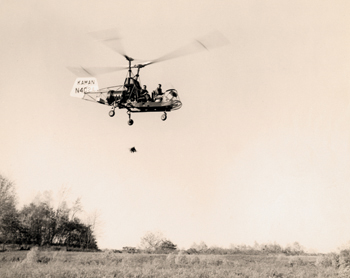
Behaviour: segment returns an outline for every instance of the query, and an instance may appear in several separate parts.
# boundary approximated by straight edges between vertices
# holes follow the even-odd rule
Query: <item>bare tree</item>
[[[0,213],[4,213],[7,209],[11,209],[15,208],[16,200],[14,186],[13,182],[10,181],[1,175],[0,176]]]
[[[3,250],[5,247],[5,243],[16,240],[16,237],[19,232],[19,228],[18,213],[16,209],[16,198],[15,193],[14,184],[6,178],[0,175],[0,239],[3,244]]]
[[[156,250],[161,244],[165,239],[165,238],[161,232],[152,232],[148,231],[141,239],[140,245],[140,249],[141,249],[152,252]]]
[[[86,242],[87,246],[90,246],[90,244],[95,244],[94,241],[96,241],[96,238],[101,235],[102,231],[102,227],[101,214],[98,210],[96,210],[91,213],[88,214],[84,222],[87,227],[89,227],[89,230],[86,238]]]
[[[73,204],[71,210],[71,219],[74,219],[78,213],[82,212],[83,210],[81,202],[81,198],[79,198],[81,197],[77,198],[75,202]]]
[[[199,244],[195,243],[192,244],[190,248],[191,249],[193,249],[200,253],[203,253],[207,251],[208,250],[208,246],[206,245],[204,241],[201,241]]]

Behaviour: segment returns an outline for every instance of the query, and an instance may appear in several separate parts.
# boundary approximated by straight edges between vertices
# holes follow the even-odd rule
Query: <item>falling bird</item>
[[[133,153],[137,152],[136,151],[136,149],[137,148],[134,147],[130,148],[130,152]]]

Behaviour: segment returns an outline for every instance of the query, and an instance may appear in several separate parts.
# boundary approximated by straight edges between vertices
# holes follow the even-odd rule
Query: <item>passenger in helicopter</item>
[[[152,99],[153,101],[157,101],[161,102],[163,98],[162,96],[165,94],[162,92],[161,84],[159,84],[156,90],[152,92]]]
[[[147,92],[147,88],[145,84],[143,87],[143,89],[141,89],[140,94],[138,100],[138,102],[146,102],[150,100],[150,96],[148,90]]]

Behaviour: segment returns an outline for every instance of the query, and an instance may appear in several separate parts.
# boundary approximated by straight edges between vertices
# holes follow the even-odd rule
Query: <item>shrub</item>
[[[343,269],[348,268],[346,267],[350,267],[350,250],[343,250],[340,252],[339,259],[339,267]]]
[[[20,258],[15,256],[11,257],[9,260],[12,262],[20,261]],[[6,257],[3,257],[3,261],[4,259]]]
[[[200,262],[200,258],[196,255],[192,255],[194,256],[190,256],[190,263],[193,264],[199,264]]]
[[[315,264],[318,268],[320,266],[325,267],[332,267],[332,258],[328,255],[323,255],[321,256],[317,256]]]
[[[219,266],[223,264],[224,262],[224,261],[221,256],[211,255],[210,256],[206,256],[206,258],[205,259],[207,264],[210,265]]]
[[[29,252],[28,252],[25,260],[23,260],[23,263],[35,263],[39,261],[40,252],[38,247],[34,246],[36,247],[32,247]]]
[[[189,254],[199,254],[199,253],[195,248],[191,248],[185,251]]]
[[[173,253],[169,253],[166,258],[166,262],[170,264],[175,264],[176,255]]]
[[[187,256],[189,255],[187,255],[183,252],[182,251],[176,256],[175,261],[175,262],[177,265],[186,264],[188,263],[188,258]]]
[[[327,255],[330,259],[332,263],[332,267],[336,268],[335,269],[339,268],[339,255],[334,253],[331,253]]]
[[[305,262],[300,256],[293,256],[289,258],[289,265],[292,266],[304,266],[308,264],[306,260]]]
[[[38,262],[43,263],[47,263],[52,260],[51,259],[51,258],[47,256],[41,256],[40,258],[39,256]]]
[[[100,256],[107,259],[110,258],[114,256],[114,252],[111,250],[105,250],[107,251],[103,251],[102,255],[101,253],[102,256]]]

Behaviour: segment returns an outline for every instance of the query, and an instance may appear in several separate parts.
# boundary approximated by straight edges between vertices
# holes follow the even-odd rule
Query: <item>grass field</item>
[[[171,277],[199,277],[203,278],[210,277],[309,277],[350,277],[349,267],[341,267],[333,265],[331,260],[323,256],[290,256],[278,255],[274,256],[268,255],[198,255],[176,254],[162,255],[140,254],[119,254],[111,252],[84,253],[80,252],[52,251],[41,251],[35,249],[28,251],[0,252],[0,278],[33,277],[43,277],[47,278],[54,277],[130,277],[134,278],[152,277],[156,278]]]

